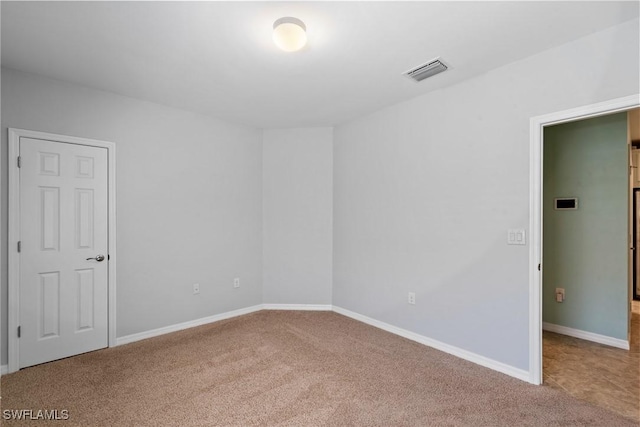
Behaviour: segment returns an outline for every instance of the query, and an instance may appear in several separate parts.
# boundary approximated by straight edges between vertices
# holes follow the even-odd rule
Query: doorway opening
[[[549,231],[543,220],[552,219],[554,215],[561,220],[553,231],[561,231],[558,236],[547,234],[548,240],[553,241],[549,236],[558,237],[562,250],[569,250],[572,244],[589,244],[582,235],[565,235],[566,228],[578,228],[580,208],[585,213],[596,204],[586,196],[585,200],[565,188],[556,188],[553,195],[544,179],[547,172],[545,160],[549,161],[545,143],[546,131],[559,124],[569,124],[568,128],[577,126],[571,124],[589,119],[600,118],[606,122],[618,112],[627,117],[627,112],[640,106],[639,96],[635,95],[606,102],[538,117],[531,119],[531,176],[530,185],[531,205],[530,228],[531,232],[530,267],[530,382],[540,385],[543,381],[542,351],[543,303],[552,304],[568,312],[566,299],[574,303],[586,299],[582,289],[566,289],[563,285],[575,278],[575,271],[562,271],[552,276],[551,290],[543,294],[543,275],[548,272],[545,268],[562,270],[565,266],[554,265],[543,251],[544,230]],[[595,338],[605,338],[604,344],[628,348],[631,315],[632,281],[632,259],[630,250],[632,224],[629,220],[633,217],[630,210],[633,195],[627,170],[629,157],[627,131],[625,125],[621,146],[617,147],[617,162],[624,161],[615,178],[622,186],[617,188],[616,203],[600,203],[600,208],[608,208],[615,204],[618,208],[617,240],[616,249],[618,266],[618,301],[614,304],[622,313],[622,317],[617,320],[617,331],[613,340],[606,341],[612,336],[606,328],[603,334],[572,335],[583,339],[569,338],[578,341]],[[559,327],[554,331],[570,335],[578,330],[572,322],[579,320],[590,320],[588,309],[562,319],[564,313],[554,319],[568,320],[571,327]],[[599,344],[588,343],[602,348],[625,353],[629,352]],[[572,171],[564,170],[561,164],[559,176]],[[599,173],[592,164],[591,174]],[[571,150],[564,154],[571,160]],[[545,243],[545,250],[554,256]],[[588,175],[586,181],[596,178]],[[633,381],[633,377],[626,376],[628,380]],[[562,208],[571,206],[571,211]],[[546,323],[544,329],[550,329]],[[550,314],[545,309],[545,316]]]
[[[633,367],[637,362],[629,353],[630,340],[629,305],[633,239],[630,205],[633,171],[629,162],[628,111],[550,126],[544,129],[543,154],[543,270],[543,383],[629,416],[637,416],[640,409],[635,401],[639,388],[628,382],[640,377]],[[567,207],[566,199],[574,201],[571,207]]]
[[[529,227],[531,236],[529,271],[529,328],[530,348],[529,363],[530,383],[537,384],[542,384],[542,239],[542,191],[543,129],[548,126],[630,110],[640,106],[640,94],[634,95],[577,108],[557,112],[541,116],[533,117],[530,122],[530,223]]]
[[[632,264],[632,310],[635,308],[640,310],[640,208],[640,107],[629,111],[628,115],[629,133],[629,137],[631,148],[630,156],[631,170],[631,187],[633,190],[631,199],[632,205],[631,219],[632,225],[632,246],[634,250]]]

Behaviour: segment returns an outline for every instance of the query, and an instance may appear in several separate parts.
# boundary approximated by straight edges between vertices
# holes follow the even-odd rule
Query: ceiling
[[[385,107],[461,81],[503,65],[639,16],[639,2],[248,2],[1,2],[2,66],[205,114],[236,123],[263,128],[323,126],[338,124]],[[271,41],[272,23],[281,16],[295,16],[306,22],[309,44],[301,51],[293,53],[280,52]],[[451,68],[446,72],[417,84],[401,74],[439,55]]]

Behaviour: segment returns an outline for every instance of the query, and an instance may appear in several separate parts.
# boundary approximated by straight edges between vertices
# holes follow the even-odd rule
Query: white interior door
[[[20,319],[19,368],[25,367],[98,349],[108,347],[108,192],[107,149],[82,145],[21,137],[19,149],[21,161],[20,174],[20,264],[19,315]]]

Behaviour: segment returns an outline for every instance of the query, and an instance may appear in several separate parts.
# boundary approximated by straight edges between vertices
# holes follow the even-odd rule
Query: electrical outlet
[[[408,303],[412,305],[415,305],[416,302],[416,298],[415,293],[411,292],[409,292],[408,295]]]
[[[193,284],[193,292],[194,296],[195,294],[199,294],[200,293],[200,289],[199,284],[195,283],[197,284]]]
[[[556,288],[555,291],[555,296],[556,302],[560,303],[564,302],[565,298],[565,289],[563,288]]]
[[[233,285],[234,288],[239,288],[240,286],[240,278],[234,278]]]

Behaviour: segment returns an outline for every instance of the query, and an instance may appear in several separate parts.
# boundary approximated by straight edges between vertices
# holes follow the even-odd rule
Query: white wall
[[[334,136],[334,252],[333,304],[524,370],[528,370],[528,246],[506,246],[508,228],[529,228],[529,119],[534,116],[639,93],[638,19],[502,67],[457,85],[424,95],[335,128]],[[416,292],[416,306],[407,305],[407,292]]]
[[[264,302],[274,304],[331,304],[332,254],[332,150],[333,128],[306,128],[302,129],[265,130],[263,136],[263,274]]]
[[[7,363],[7,162],[7,127],[12,127],[113,141],[117,148],[117,229],[118,259],[117,286],[117,333],[119,337],[262,303],[262,148],[260,131],[232,125],[217,120],[151,103],[3,69],[2,74],[2,240],[1,308],[2,312],[2,365]],[[200,283],[200,295],[192,295],[192,283]],[[233,277],[241,277],[241,288],[233,289]]]
[[[7,325],[7,224],[7,126],[115,141],[118,157],[118,337],[260,303],[333,304],[524,370],[528,368],[528,246],[506,246],[506,229],[527,227],[529,219],[529,119],[533,116],[638,93],[638,24],[635,20],[500,68],[457,85],[425,95],[337,127],[331,136],[331,129],[253,130],[167,107],[8,70],[2,70],[2,246],[1,327]],[[6,363],[6,329],[2,329],[2,364]],[[417,305],[409,306],[406,301],[409,290],[417,293]],[[201,296],[191,295],[191,284],[201,283]],[[232,277],[241,277],[241,288],[232,289]]]

